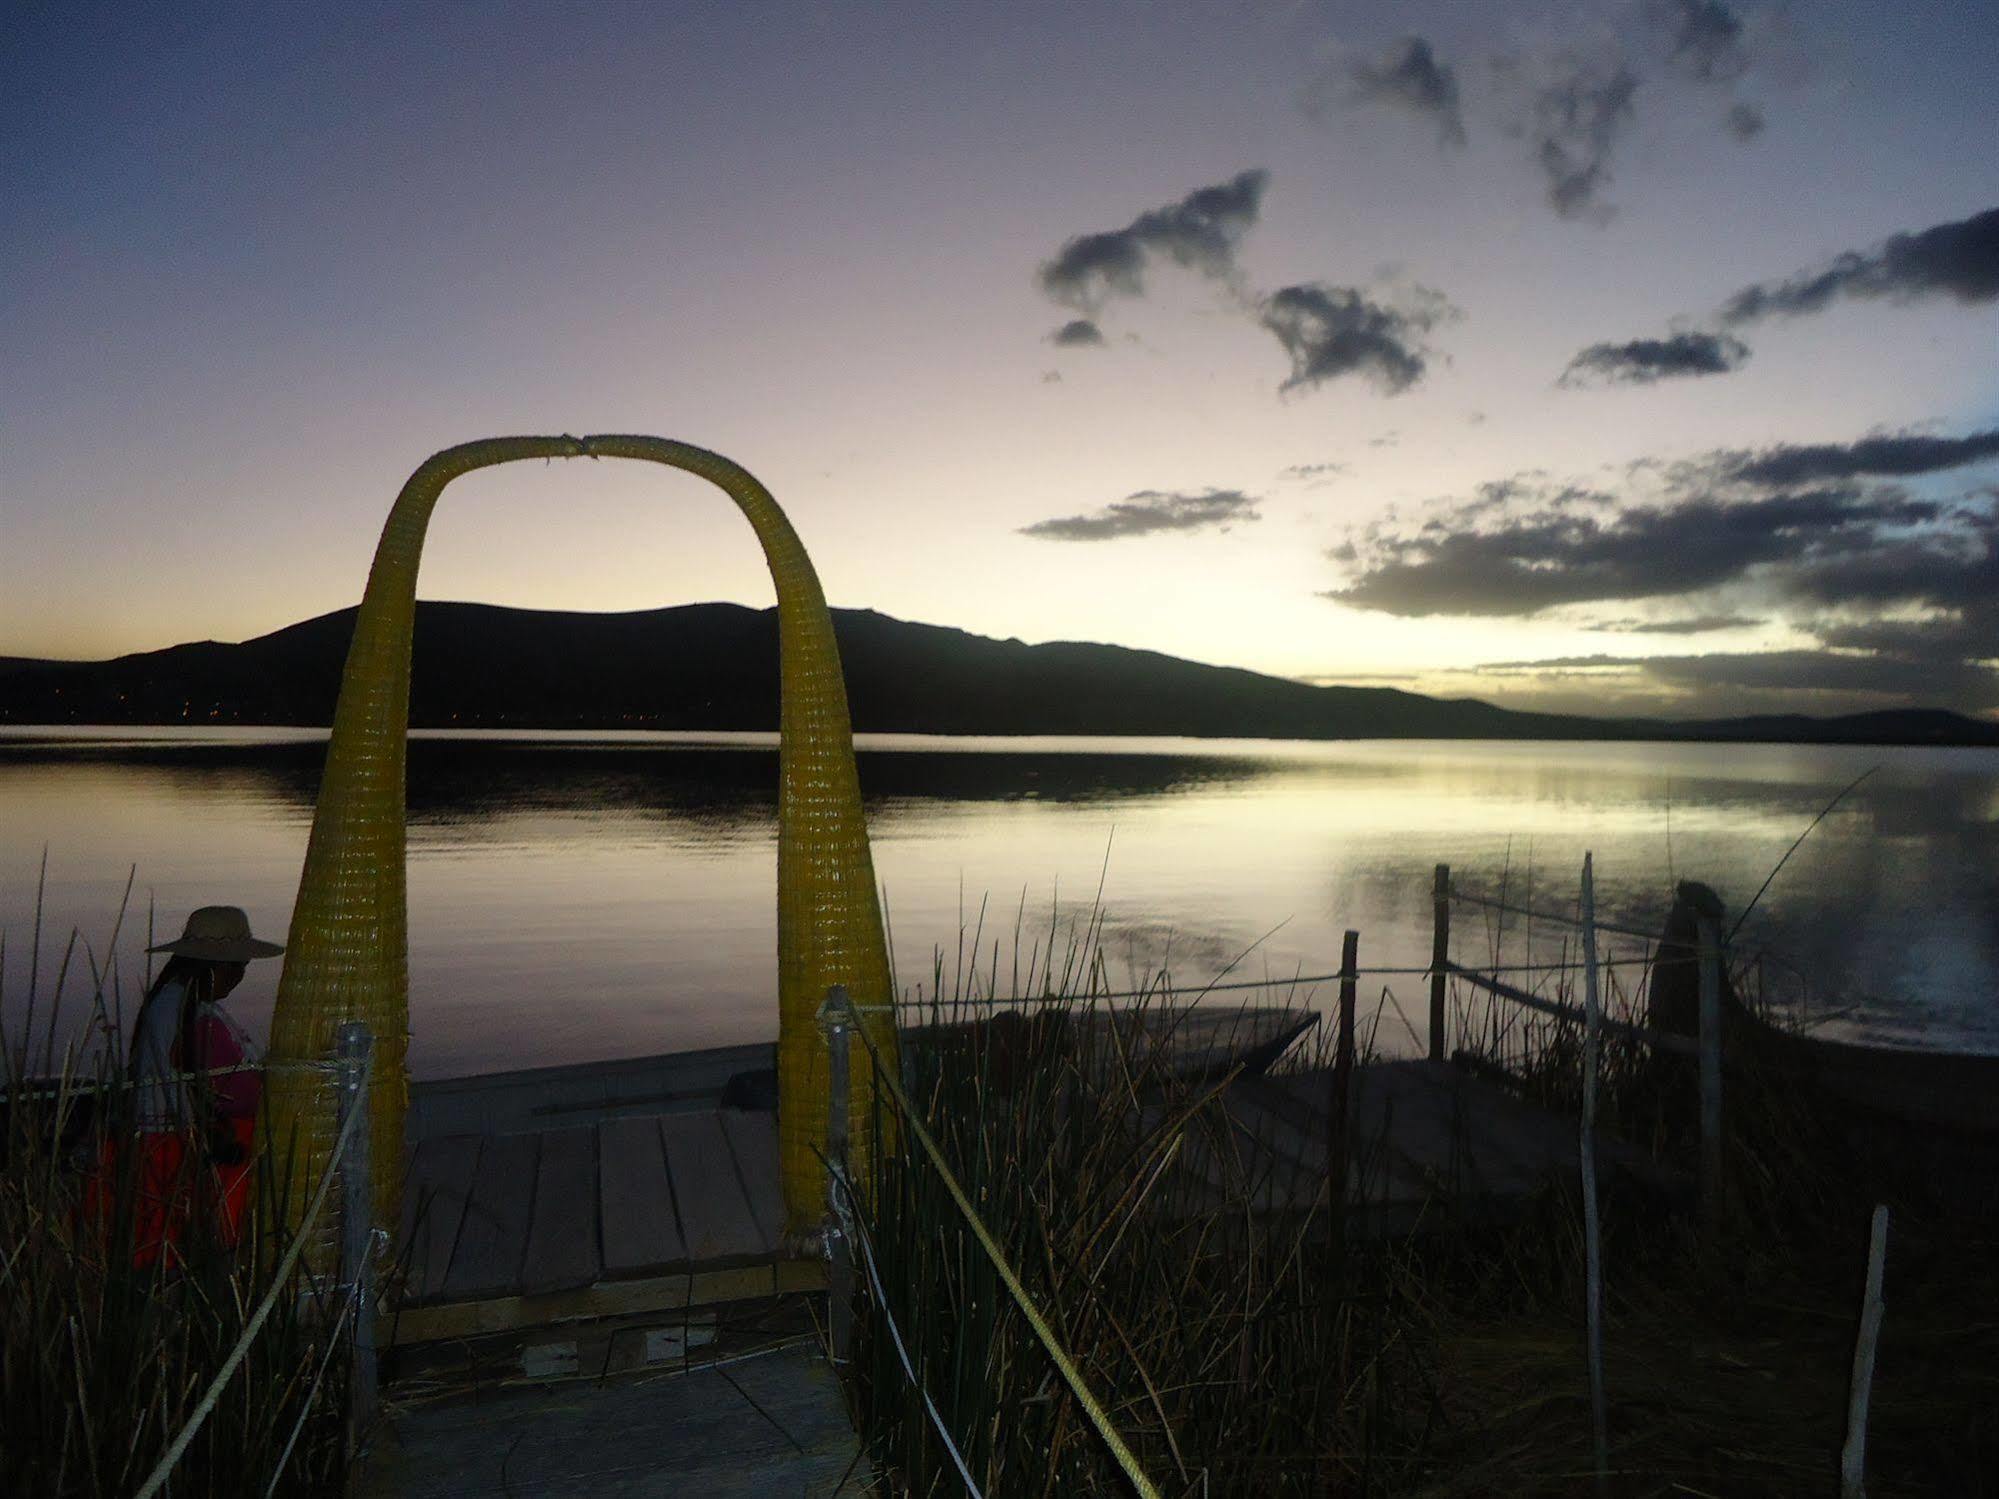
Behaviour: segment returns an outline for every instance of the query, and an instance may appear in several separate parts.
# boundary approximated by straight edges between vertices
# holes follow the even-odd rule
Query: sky
[[[355,602],[386,510],[412,467],[450,443],[509,432],[653,432],[723,451],[766,481],[805,538],[832,602],[1001,637],[1100,640],[1313,681],[1388,684],[1521,706],[1684,715],[1936,705],[1999,717],[1999,156],[1990,149],[1999,16],[1989,4],[1648,0],[1611,4],[880,4],[42,5],[0,20],[0,655],[94,659],[196,639],[240,640]],[[597,611],[773,597],[752,533],[719,491],[649,466],[575,462],[493,470],[455,483],[437,511],[420,585],[423,596]]]

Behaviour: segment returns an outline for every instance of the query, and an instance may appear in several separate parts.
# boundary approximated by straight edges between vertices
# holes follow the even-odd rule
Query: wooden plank
[[[766,1238],[753,1213],[716,1112],[662,1114],[657,1121],[679,1212],[681,1232],[691,1262],[701,1264],[760,1257],[766,1253]]]
[[[443,1288],[445,1299],[458,1300],[506,1294],[518,1290],[534,1192],[540,1141],[536,1134],[494,1136],[483,1141],[471,1192]]]
[[[779,1175],[778,1137],[775,1116],[771,1113],[724,1109],[717,1112],[750,1208],[763,1239],[765,1253],[774,1255],[781,1249],[785,1215]]]
[[[678,1378],[647,1381],[571,1382],[487,1392],[477,1401],[428,1401],[391,1412],[393,1460],[369,1463],[359,1499],[471,1499],[503,1493],[518,1499],[571,1499],[575,1495],[660,1499],[686,1494],[711,1499],[828,1499],[874,1491],[874,1475],[850,1426],[840,1383],[815,1349],[783,1349],[725,1370],[694,1368]]]
[[[606,1276],[634,1275],[687,1261],[687,1253],[674,1208],[666,1163],[656,1119],[644,1116],[608,1118],[598,1125],[600,1201],[604,1266]]]
[[[409,1295],[414,1299],[431,1299],[442,1293],[474,1180],[481,1142],[478,1137],[462,1135],[437,1138],[423,1142],[413,1158],[405,1187],[404,1253],[407,1257]]]
[[[603,1260],[598,1221],[598,1129],[586,1125],[542,1133],[532,1209],[519,1286],[523,1294],[541,1294],[589,1285],[603,1273]]]

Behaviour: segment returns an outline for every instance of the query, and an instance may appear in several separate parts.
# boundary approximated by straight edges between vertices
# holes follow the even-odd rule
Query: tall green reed
[[[40,885],[19,1025],[0,1037],[0,1493],[105,1499],[132,1494],[181,1430],[236,1344],[288,1241],[269,1205],[284,1200],[289,1171],[282,1154],[259,1151],[255,1191],[239,1245],[225,1249],[202,1221],[206,1159],[191,1157],[171,1192],[195,1207],[180,1242],[151,1267],[134,1264],[144,1220],[139,1152],[132,1148],[134,1101],[125,1066],[126,985],[120,972],[120,945],[131,886],[101,950],[73,929],[52,966],[45,963]],[[344,1471],[345,1333],[334,1286],[301,1269],[175,1469],[167,1491],[181,1499],[229,1499],[338,1493]],[[0,955],[0,1014],[7,1013],[6,963]]]

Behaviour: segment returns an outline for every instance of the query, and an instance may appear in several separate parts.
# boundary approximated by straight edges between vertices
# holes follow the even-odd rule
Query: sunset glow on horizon
[[[242,640],[355,602],[387,507],[415,464],[451,442],[512,432],[653,432],[728,453],[769,485],[808,545],[833,603],[1007,638],[1097,640],[1313,681],[1365,682],[1534,707],[1683,714],[1999,704],[1999,179],[1986,148],[1996,24],[1989,8],[1634,4],[1602,7],[1274,6],[599,8],[212,7],[200,20],[34,5],[10,18],[1,78],[0,655],[93,659],[206,638]],[[570,462],[472,475],[438,509],[421,594],[545,609],[628,610],[704,601],[772,602],[757,545],[730,506],[698,481],[629,464]]]

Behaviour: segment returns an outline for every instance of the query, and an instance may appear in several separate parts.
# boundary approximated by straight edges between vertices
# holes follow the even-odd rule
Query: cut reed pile
[[[1230,1138],[1217,1080],[1176,1073],[1169,1049],[1127,1046],[1130,1029],[1170,1030],[1171,984],[1113,1008],[1103,964],[1092,954],[1027,987],[1056,996],[1007,1018],[961,977],[959,996],[906,1018],[904,1073],[918,1115],[1158,1492],[1169,1495],[1561,1495],[1597,1493],[1584,1348],[1581,1217],[1571,1194],[1551,1193],[1505,1224],[1471,1223],[1442,1201],[1416,1236],[1373,1243],[1350,1237],[1325,1194],[1308,1220],[1263,1216],[1255,1179],[1221,1190],[1180,1166]],[[1809,1100],[1740,1088],[1733,1094],[1730,1216],[1706,1239],[1656,1200],[1610,1196],[1605,1205],[1612,1494],[1819,1495],[1835,1492],[1871,1202],[1892,1184],[1855,1178],[1838,1135]],[[864,1432],[895,1493],[943,1496],[966,1492],[939,1425],[987,1496],[1131,1493],[920,1151],[873,1161],[876,1186],[857,1216],[879,1289],[867,1291],[857,1363]],[[1999,1458],[1999,1268],[1991,1219],[1892,1197],[1897,1214],[1870,1445],[1870,1494],[1990,1494]],[[1554,1024],[1507,1033],[1507,1054],[1484,1057],[1487,1071],[1552,1102],[1573,1082],[1571,1039]],[[1613,1065],[1608,1112],[1672,1156],[1674,1111],[1642,1096],[1653,1075],[1633,1056]],[[1324,1065],[1323,1038],[1293,1065]]]
[[[0,1495],[130,1499],[194,1413],[270,1284],[287,1241],[266,1209],[283,1185],[269,1161],[259,1162],[259,1189],[238,1247],[219,1248],[198,1219],[151,1268],[135,1268],[135,1241],[144,1237],[136,1151],[115,1147],[131,1138],[132,1099],[123,1064],[124,995],[118,978],[116,927],[102,961],[74,934],[58,963],[46,965],[37,931],[31,938],[30,988],[0,1049],[0,1453]],[[165,1492],[177,1499],[243,1499],[340,1493],[343,1476],[345,1340],[329,1289],[299,1271],[176,1466]],[[56,969],[47,995],[32,992],[47,965]],[[199,1183],[188,1183],[186,1201],[201,1202]]]

